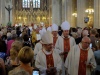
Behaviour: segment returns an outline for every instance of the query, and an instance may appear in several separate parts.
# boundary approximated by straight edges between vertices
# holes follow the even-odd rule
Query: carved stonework
[[[33,2],[30,2],[30,8],[24,8],[22,7],[22,3],[20,3],[24,1],[20,0],[16,0],[18,1],[15,0],[14,4],[12,5],[15,5],[14,14],[13,12],[14,16],[13,19],[14,17],[14,24],[19,23],[25,24],[28,25],[33,23],[34,24],[39,24],[40,22],[44,22],[45,24],[49,24],[49,10],[44,9],[41,7],[39,8],[33,8]],[[40,0],[43,1],[46,3],[48,2],[45,2],[45,0]],[[40,4],[41,6],[43,5],[42,4]],[[44,2],[39,2],[42,3]],[[46,6],[46,8],[47,7],[49,6]],[[48,4],[44,4],[46,5]],[[50,0],[47,0],[48,1]],[[20,8],[20,9],[19,10],[19,8]],[[44,7],[44,6],[43,6],[43,7]]]

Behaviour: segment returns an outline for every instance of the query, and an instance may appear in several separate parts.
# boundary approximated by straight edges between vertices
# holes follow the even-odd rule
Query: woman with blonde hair
[[[22,47],[22,43],[19,41],[14,41],[11,46],[10,53],[10,57],[7,58],[6,65],[10,64],[11,65],[18,65],[18,62],[17,57],[19,52]]]
[[[14,48],[13,46],[10,50],[10,60],[11,58],[10,63],[12,65],[19,65],[18,54],[20,49],[19,48],[14,46]]]
[[[31,48],[27,46],[23,47],[20,51],[19,50],[18,57],[20,61],[20,65],[16,68],[8,73],[10,74],[8,75],[12,75],[15,74],[20,71],[22,70],[26,71],[29,75],[32,75],[33,67],[30,66],[30,64],[33,59],[34,54],[32,48]]]
[[[11,46],[11,48],[15,46],[15,47],[19,48],[19,51],[23,46],[22,42],[18,41],[14,41]]]
[[[6,63],[7,73],[11,70],[14,69],[14,68],[19,66],[19,62],[18,55],[19,52],[22,47],[22,43],[19,41],[14,41],[11,46],[10,52],[10,56],[8,57],[7,57],[6,61],[5,65]]]

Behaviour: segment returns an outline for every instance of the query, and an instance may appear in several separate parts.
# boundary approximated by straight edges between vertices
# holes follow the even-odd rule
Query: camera
[[[92,48],[92,43],[90,43],[90,48]]]
[[[39,69],[33,69],[32,75],[40,75],[40,73]]]

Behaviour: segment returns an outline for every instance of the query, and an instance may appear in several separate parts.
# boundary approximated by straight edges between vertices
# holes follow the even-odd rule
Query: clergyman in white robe
[[[58,52],[61,55],[63,62],[62,62],[62,69],[63,69],[62,75],[65,75],[65,69],[63,64],[64,64],[65,59],[67,58],[65,56],[66,55],[66,52],[69,52],[72,47],[72,46],[76,45],[75,39],[73,37],[69,36],[69,29],[70,29],[70,25],[69,22],[66,21],[61,24],[61,27],[63,31],[62,36],[59,36],[56,42],[56,44],[55,44],[55,50],[56,50],[56,52]],[[65,40],[66,38],[68,39],[68,43],[67,40]],[[67,42],[66,45],[65,42]],[[64,55],[63,53],[65,53]],[[66,47],[64,48],[64,47]],[[65,49],[66,48],[66,49]]]
[[[55,47],[55,51],[60,54],[61,53],[65,52],[64,51],[64,39],[63,41],[64,37],[63,35],[61,36],[59,36],[56,42]],[[70,43],[70,49],[75,45],[76,45],[74,38],[70,36],[67,37],[71,39],[69,39]],[[65,75],[65,69],[63,63],[64,65],[64,60],[63,56],[61,56],[62,58],[62,66],[63,72],[62,70],[62,75]],[[70,51],[70,50],[69,49],[69,51]]]
[[[36,44],[34,50],[34,59],[36,59],[36,56],[39,51],[42,50],[42,45],[41,41],[37,43]]]
[[[37,56],[36,57],[35,65],[37,68],[39,68],[40,71],[41,73],[41,75],[46,75],[47,63],[46,63],[46,55],[45,54],[50,54],[51,52],[47,52],[47,51],[43,49],[43,51],[42,50],[38,52]],[[54,60],[54,67],[56,67],[56,70],[57,70],[57,75],[60,75],[60,72],[61,72],[62,68],[61,67],[62,67],[62,60],[61,60],[61,57],[59,56],[59,54],[54,51],[53,52],[52,55],[53,55],[53,60]],[[45,51],[43,52],[43,51]],[[45,52],[45,54],[44,53]]]
[[[63,35],[61,36],[59,36],[56,42],[55,47],[56,52],[60,53],[59,54],[63,52],[64,52],[64,39],[63,41],[64,37]],[[70,48],[71,50],[72,46],[76,45],[75,39],[73,37],[69,36],[68,37],[70,40]]]
[[[72,50],[69,51],[71,52],[69,52],[65,62],[65,66],[67,70],[67,73],[70,75],[78,75],[79,64],[80,56],[80,48],[82,48],[81,44],[73,46]],[[91,71],[96,68],[96,64],[94,56],[92,49],[88,48],[87,51],[88,49],[88,54],[86,64],[87,64],[91,63],[92,67],[93,68],[90,68],[86,67],[86,75],[91,75]],[[67,74],[66,73],[66,75],[67,75]]]

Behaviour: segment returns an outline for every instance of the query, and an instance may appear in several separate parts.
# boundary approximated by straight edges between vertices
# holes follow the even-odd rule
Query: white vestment
[[[57,40],[58,39],[59,35],[57,34],[56,38],[57,36]],[[55,45],[57,41],[56,39]],[[55,46],[53,46],[54,48],[55,50]],[[53,34],[52,36],[54,37]],[[54,44],[54,41],[53,42]]]
[[[35,65],[38,69],[39,67],[40,72],[41,70],[41,75],[46,75],[47,64],[46,61],[46,56],[42,50],[40,51],[39,51],[36,57]],[[54,51],[53,51],[52,55],[53,53],[54,66],[55,68],[56,66],[57,74],[58,75],[59,75],[59,73],[62,69],[61,70],[62,63],[61,56],[60,58],[59,54]]]
[[[36,59],[36,56],[39,51],[42,50],[42,45],[41,41],[39,42],[35,45],[34,52],[34,59]],[[58,34],[57,37],[59,36]],[[54,47],[54,46],[53,45],[53,47]]]
[[[56,42],[55,47],[56,52],[60,53],[59,54],[63,52],[64,52],[64,36],[59,36]],[[69,36],[68,37],[70,40],[70,48],[71,50],[72,46],[76,45],[75,39],[73,37]]]
[[[34,59],[36,59],[36,56],[39,51],[42,50],[42,44],[43,43],[39,42],[35,45],[34,52]]]
[[[80,50],[79,45],[81,44],[73,46],[72,50],[70,50],[67,57],[65,62],[65,66],[67,69],[68,74],[71,75],[78,75],[79,64],[80,58]],[[87,50],[88,50],[87,62],[85,63],[87,64],[91,63],[93,68],[89,69],[91,68],[86,68],[86,75],[91,75],[91,71],[96,67],[96,64],[94,56],[92,49],[88,48]]]
[[[55,51],[59,53],[59,54],[63,52],[64,52],[64,36],[62,35],[63,36],[59,36],[56,42],[55,47]],[[72,46],[76,45],[75,39],[73,38],[74,37],[68,36],[70,43],[70,48],[71,50]],[[62,56],[63,63],[62,61],[62,66],[63,72],[62,70],[62,75],[66,75],[65,74],[64,61]]]

